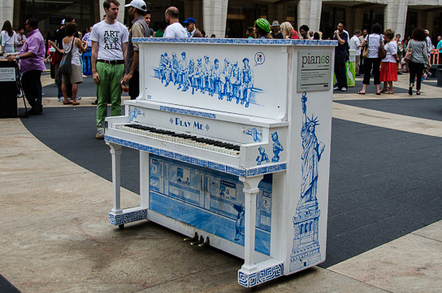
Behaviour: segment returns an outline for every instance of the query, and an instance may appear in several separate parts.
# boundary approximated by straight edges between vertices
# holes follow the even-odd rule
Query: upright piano
[[[140,96],[135,100],[125,101],[125,115],[106,118],[105,141],[110,146],[112,155],[113,207],[108,217],[111,224],[121,226],[128,223],[147,219],[188,236],[194,244],[202,245],[207,244],[244,259],[244,264],[238,271],[238,284],[249,287],[317,265],[325,260],[326,245],[334,51],[337,41],[244,39],[188,39],[138,38],[140,53]],[[140,162],[140,203],[138,207],[122,209],[120,201],[120,158],[123,147],[139,150]]]

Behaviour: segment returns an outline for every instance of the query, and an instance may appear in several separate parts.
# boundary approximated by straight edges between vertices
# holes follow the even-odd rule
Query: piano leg
[[[122,147],[119,145],[113,144],[108,142],[107,144],[109,145],[111,149],[110,151],[112,158],[112,172],[113,194],[113,207],[111,211],[112,213],[117,214],[121,214],[122,212],[121,208],[120,195],[120,180],[121,176],[120,169],[120,163],[121,159]]]
[[[144,151],[140,151],[140,207],[147,209],[149,209],[150,195],[150,155],[149,153]]]
[[[147,211],[149,204],[149,154],[145,152],[140,152],[140,190],[141,194],[140,199],[140,206],[126,209],[121,209],[121,186],[120,177],[121,173],[120,168],[121,155],[122,151],[122,146],[108,142],[107,143],[110,147],[110,151],[112,159],[112,173],[113,195],[113,207],[109,215],[109,222],[113,225],[123,228],[125,224],[147,219]]]
[[[245,239],[244,245],[245,249],[245,261],[242,270],[251,272],[256,269],[254,258],[255,244],[255,234],[256,212],[256,197],[259,191],[258,184],[262,180],[263,176],[261,175],[259,176],[249,178],[241,177],[240,176],[240,180],[244,183],[245,203],[245,217],[244,221],[245,235],[244,239]]]

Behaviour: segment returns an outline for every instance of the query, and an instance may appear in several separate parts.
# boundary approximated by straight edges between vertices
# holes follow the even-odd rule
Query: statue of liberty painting
[[[302,141],[301,168],[302,176],[300,198],[297,204],[295,215],[293,218],[294,232],[293,246],[290,258],[290,273],[316,264],[320,261],[321,257],[319,239],[319,222],[320,212],[317,197],[318,169],[318,165],[325,147],[323,143],[318,141],[315,131],[315,127],[319,125],[318,117],[309,118],[307,114],[307,94],[304,92],[301,99],[303,117],[301,135]]]
[[[306,113],[307,108],[306,104],[307,98],[305,91],[301,97],[303,117],[303,124],[301,132],[302,144],[303,149],[301,157],[302,182],[301,187],[301,201],[304,202],[312,201],[316,200],[318,173],[318,163],[320,160],[325,147],[322,142],[318,143],[315,131],[316,126],[319,125],[317,117],[309,118]]]

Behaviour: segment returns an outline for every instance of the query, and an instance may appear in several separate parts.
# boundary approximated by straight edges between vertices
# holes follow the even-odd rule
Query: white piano
[[[244,259],[244,264],[238,271],[238,284],[247,287],[252,287],[284,275],[288,275],[325,261],[327,221],[334,51],[337,41],[218,39],[183,39],[139,38],[140,50],[140,97],[125,102],[125,115],[106,118],[105,141],[111,147],[114,191],[112,209],[109,215],[110,223],[121,227],[125,224],[146,219],[187,235],[192,244],[212,246]],[[120,199],[120,158],[123,147],[138,149],[140,154],[140,206],[122,209]]]

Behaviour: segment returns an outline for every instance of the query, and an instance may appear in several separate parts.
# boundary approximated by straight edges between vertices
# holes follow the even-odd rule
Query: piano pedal
[[[183,239],[185,241],[189,241],[193,242],[198,241],[198,235],[195,231],[195,234],[193,238],[188,237]]]
[[[199,242],[198,240],[194,242],[189,243],[192,245],[196,245],[200,246],[200,244],[204,244],[204,237],[202,236],[200,236]]]
[[[202,243],[200,243],[199,242],[198,247],[210,246],[210,242],[209,237],[206,237],[206,241]]]

